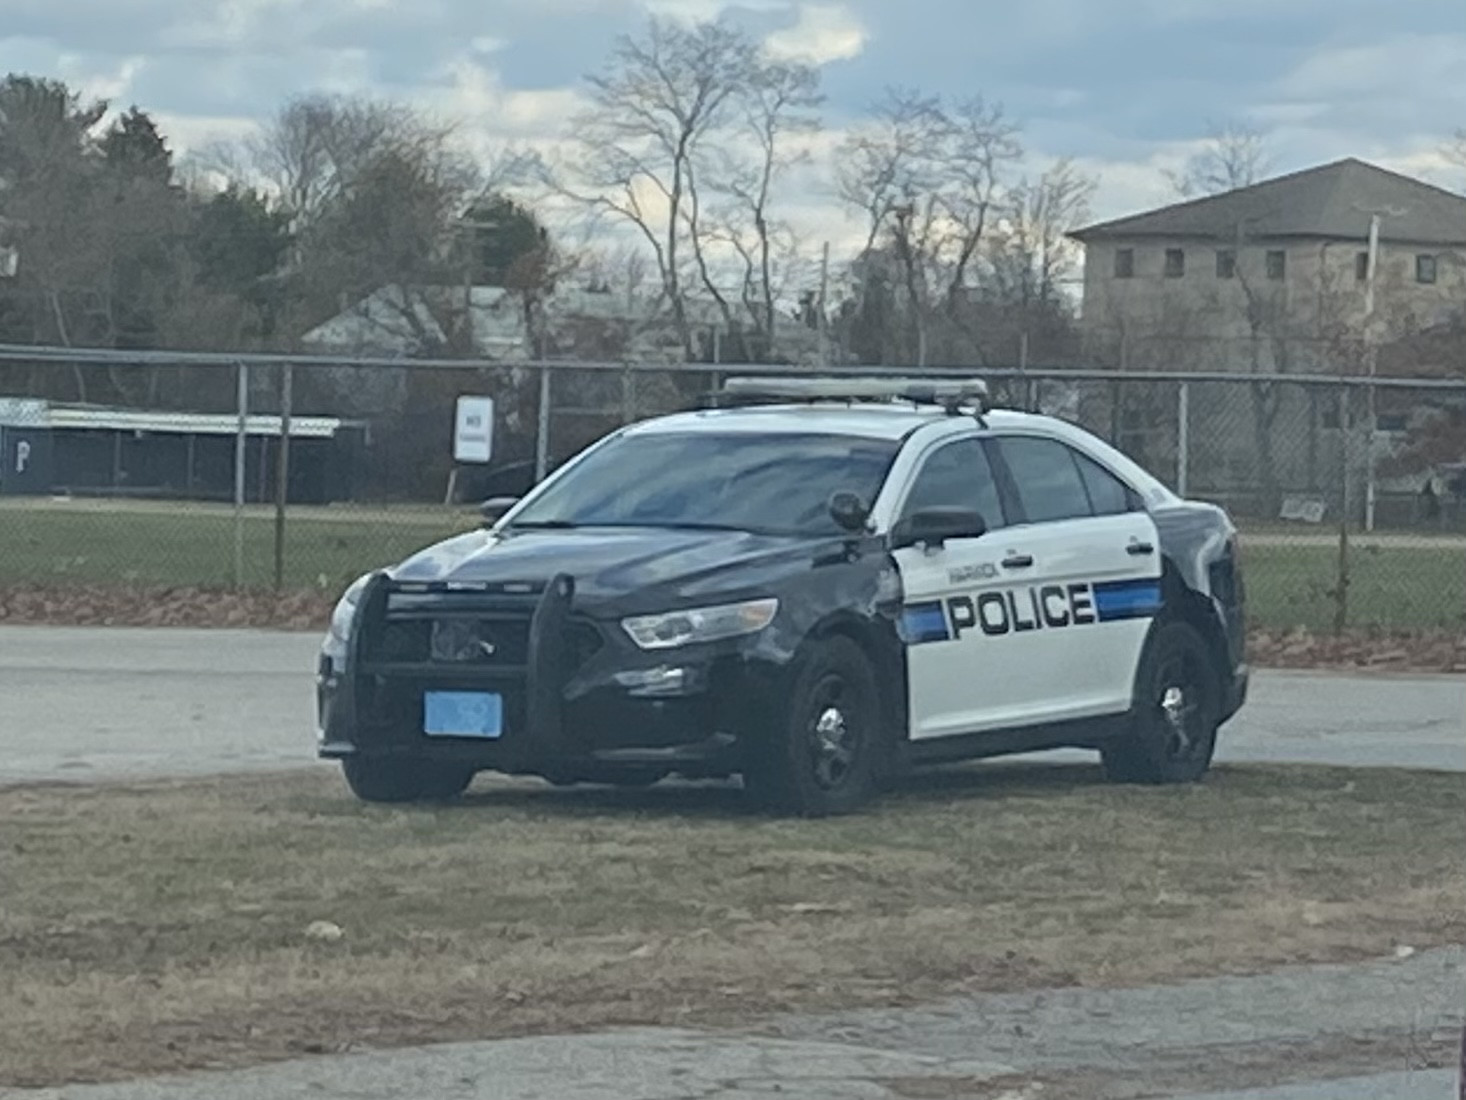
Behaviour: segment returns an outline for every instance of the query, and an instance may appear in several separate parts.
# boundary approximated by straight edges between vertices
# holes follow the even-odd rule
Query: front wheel
[[[342,761],[344,777],[353,793],[363,801],[381,803],[403,803],[425,801],[448,801],[462,794],[472,782],[474,773],[471,769],[408,757],[348,757]]]
[[[797,663],[785,713],[776,719],[765,737],[754,743],[744,777],[745,786],[756,799],[777,810],[811,817],[848,812],[866,804],[876,792],[876,763],[885,731],[874,669],[860,648],[848,639],[836,637],[812,643]]]
[[[1100,748],[1106,776],[1115,782],[1160,784],[1196,782],[1208,771],[1213,757],[1221,707],[1221,689],[1214,658],[1200,634],[1188,623],[1176,621],[1159,626],[1147,642],[1138,670],[1133,709],[1127,720],[1127,732]]]

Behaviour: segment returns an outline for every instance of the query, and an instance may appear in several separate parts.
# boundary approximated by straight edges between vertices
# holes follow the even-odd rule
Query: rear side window
[[[1093,460],[1076,451],[1071,451],[1078,466],[1095,515],[1116,515],[1132,511],[1132,494],[1123,483]]]
[[[1094,515],[1087,489],[1071,449],[1057,441],[1028,437],[1000,438],[998,445],[1014,480],[1019,501],[1029,522],[1049,522]]]

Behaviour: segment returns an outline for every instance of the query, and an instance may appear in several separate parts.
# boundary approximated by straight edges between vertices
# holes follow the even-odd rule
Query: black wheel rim
[[[1153,726],[1161,743],[1165,758],[1174,761],[1188,761],[1204,753],[1207,749],[1209,702],[1205,678],[1193,655],[1186,653],[1175,653],[1162,661],[1157,671],[1153,696],[1154,713]]]
[[[849,777],[856,765],[861,740],[851,692],[844,678],[832,673],[820,680],[812,695],[807,726],[807,741],[811,775],[818,788],[828,791],[839,788]]]

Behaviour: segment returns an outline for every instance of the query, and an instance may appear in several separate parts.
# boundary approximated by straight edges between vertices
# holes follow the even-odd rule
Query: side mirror
[[[975,510],[955,507],[933,507],[920,510],[898,522],[892,530],[892,550],[919,545],[937,548],[954,539],[973,539],[985,535],[987,528],[983,516]]]
[[[841,528],[852,533],[858,533],[864,530],[869,514],[869,509],[859,495],[847,490],[836,492],[831,498],[829,505],[829,514]]]
[[[486,528],[493,526],[518,503],[518,498],[510,497],[496,497],[483,502],[480,506],[481,525]]]

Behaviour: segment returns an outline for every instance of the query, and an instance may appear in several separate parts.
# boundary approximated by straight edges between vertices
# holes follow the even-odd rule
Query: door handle
[[[1127,547],[1127,553],[1133,556],[1145,556],[1154,553],[1154,546],[1150,543],[1136,540],[1129,543]]]
[[[1007,569],[1023,569],[1031,567],[1035,561],[1031,555],[1022,555],[1014,554],[1002,560],[1001,565]]]

